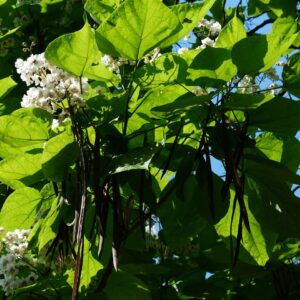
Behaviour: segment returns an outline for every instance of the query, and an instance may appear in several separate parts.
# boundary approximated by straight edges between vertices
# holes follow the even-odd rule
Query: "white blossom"
[[[253,79],[251,76],[247,75],[245,75],[238,83],[238,88],[240,88],[241,93],[245,93],[247,90],[248,89],[250,88],[251,84],[251,83]]]
[[[202,42],[201,46],[200,46],[195,49],[202,49],[206,47],[206,46],[210,46],[213,47],[215,42],[211,38],[207,37],[201,40],[201,44]]]
[[[202,19],[199,23],[197,27],[201,28],[203,27],[207,29],[211,35],[215,36],[216,35],[221,31],[221,27],[222,28],[220,23],[212,19],[210,21],[205,19]]]
[[[68,103],[72,105],[74,110],[85,105],[84,99],[83,95],[87,93],[88,89],[88,82],[87,78],[79,78],[70,74],[67,72],[53,65],[45,58],[44,53],[40,53],[42,54],[30,55],[27,60],[17,59],[15,65],[17,72],[29,88],[24,96],[23,96],[21,104],[22,107],[38,107],[46,110],[51,113],[55,113],[58,108],[62,109],[60,115],[67,116],[68,114],[66,108],[62,103],[63,100],[67,99]]]
[[[120,73],[120,69],[119,68],[123,65],[129,64],[130,65],[134,65],[135,63],[135,62],[122,57],[114,59],[113,57],[107,54],[105,54],[101,59],[101,63],[109,69],[109,70],[118,74]]]
[[[37,259],[33,255],[26,253],[28,249],[28,241],[27,241],[30,230],[21,230],[17,229],[12,232],[7,232],[5,236],[2,240],[2,247],[0,255],[0,286],[6,295],[8,296],[14,293],[16,289],[29,285],[38,280],[38,276],[34,267],[36,264]]]
[[[153,50],[144,57],[144,63],[147,64],[152,62],[156,59],[161,56],[160,49],[158,48],[154,48]]]

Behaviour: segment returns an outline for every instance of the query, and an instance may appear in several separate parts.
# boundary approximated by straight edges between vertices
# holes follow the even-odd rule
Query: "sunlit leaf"
[[[46,58],[53,64],[79,77],[83,76],[95,80],[113,80],[113,75],[101,62],[102,55],[99,51],[96,44],[94,31],[90,27],[87,21],[82,29],[73,33],[60,36],[49,44],[45,53]]]
[[[7,198],[1,210],[0,215],[0,223],[7,233],[9,231],[13,231],[16,229],[30,229],[34,222],[39,211],[38,206],[41,200],[41,195],[36,189],[25,187],[16,190]]]
[[[105,53],[128,58],[134,60],[140,59],[154,48],[160,46],[165,40],[165,39],[178,32],[182,27],[177,16],[159,0],[142,0],[138,1],[132,0],[127,0],[120,5],[105,22],[102,23],[96,32],[97,43],[100,50]]]

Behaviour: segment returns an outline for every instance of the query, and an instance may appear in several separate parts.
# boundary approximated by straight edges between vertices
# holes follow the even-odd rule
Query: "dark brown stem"
[[[268,24],[270,24],[274,22],[274,20],[272,19],[268,19],[262,22],[262,23],[258,25],[247,33],[248,36],[254,35],[258,30],[262,28]]]

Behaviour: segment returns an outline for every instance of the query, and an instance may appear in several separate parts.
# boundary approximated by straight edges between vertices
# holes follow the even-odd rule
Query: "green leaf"
[[[114,156],[110,162],[104,166],[104,173],[110,174],[114,174],[127,171],[134,170],[148,170],[151,161],[154,155],[159,149],[159,147],[153,146],[150,146],[142,148],[137,148],[125,154],[118,155]]]
[[[276,63],[279,59],[289,48],[292,45],[298,34],[298,33],[289,35],[273,33],[273,34],[251,36],[241,40],[233,47],[232,52],[232,58],[233,62],[238,68],[238,72],[241,74],[253,74],[259,71],[262,72],[268,70],[272,65]]]
[[[68,168],[76,159],[79,153],[77,145],[71,132],[66,131],[52,138],[46,143],[42,156],[42,168],[43,172],[47,178],[54,181],[58,181],[62,180],[66,176],[68,172]]]
[[[231,95],[230,93],[228,100],[224,103],[223,107],[226,109],[231,110],[237,110],[246,111],[255,109],[259,107],[273,98],[273,96],[269,94],[244,94],[232,93]]]
[[[189,111],[194,108],[196,109],[196,113],[199,115],[200,110],[199,109],[202,105],[202,107],[206,104],[211,100],[211,96],[208,95],[196,96],[193,94],[188,92],[174,100],[173,102],[155,106],[151,109],[151,112],[155,115],[161,117],[171,117],[177,114],[181,114]],[[190,115],[186,115],[188,118],[192,116]]]
[[[172,11],[178,18],[180,22],[181,26],[179,26],[180,30],[161,43],[160,48],[165,48],[172,45],[177,42],[184,37],[193,30],[193,29],[207,13],[212,6],[215,1],[213,0],[206,0],[200,3],[185,4],[181,4],[175,5],[170,7]]]
[[[10,77],[5,77],[7,78],[0,79],[0,100],[1,100],[14,89],[17,85],[17,83]]]
[[[279,162],[289,169],[292,172],[296,173],[298,169],[300,162],[300,143],[298,139],[294,137],[290,136],[286,136],[276,135],[272,133],[268,132],[261,135],[256,138],[256,148],[260,151],[267,157],[272,160]]]
[[[61,220],[61,208],[57,200],[57,199],[54,198],[51,206],[45,217],[41,218],[38,222],[33,228],[30,234],[29,238],[30,242],[35,241],[36,239],[36,244],[39,250],[40,251],[53,240],[54,240],[59,229],[59,227]]]
[[[13,114],[0,117],[0,139],[5,143],[13,147],[22,147],[26,146],[39,144],[45,141],[49,138],[49,128],[52,121],[52,117],[49,113],[42,109],[37,108],[25,109],[20,109],[13,112]]]
[[[187,83],[191,85],[210,86],[214,87],[218,87],[228,81],[232,79],[232,77],[236,75],[237,71],[236,66],[232,63],[231,56],[231,51],[227,49],[219,48],[206,47],[197,55],[190,66],[188,70],[189,74],[187,78]]]
[[[204,204],[199,201],[199,195],[203,196],[202,192],[197,185],[196,180],[193,176],[189,176],[184,185],[180,180],[178,185],[177,183],[178,188],[183,189],[183,196],[179,196],[174,192],[170,195],[168,201],[159,209],[158,214],[163,230],[164,238],[168,246],[172,248],[179,248],[185,245],[194,237],[206,226],[207,222],[203,217],[203,210]],[[169,186],[174,184],[174,180],[170,180]],[[201,201],[206,201],[206,198],[201,197]],[[168,186],[164,189],[167,190]],[[189,189],[193,186],[192,190]],[[196,194],[198,197],[194,197]]]
[[[111,121],[123,115],[125,111],[128,95],[128,93],[124,93],[120,94],[114,95],[112,97],[108,97],[105,95],[101,95],[93,97],[87,100],[86,102],[89,107],[90,108],[94,110],[99,120],[99,122],[108,124]]]
[[[43,175],[41,171],[41,154],[36,154],[34,155],[30,154],[24,153],[13,157],[9,157],[1,161],[0,162],[0,181],[8,185],[14,189],[22,187],[25,185],[30,185],[35,183],[43,179]]]
[[[152,298],[149,290],[145,284],[139,279],[133,275],[129,273],[122,271],[112,273],[105,289],[106,297],[107,295],[107,300],[129,300],[127,299],[136,300],[151,300]]]
[[[268,174],[272,174],[273,180],[277,179],[279,182],[294,183],[300,185],[300,176],[291,171],[286,167],[282,164],[265,158],[254,154],[244,154],[245,162],[245,168],[248,175],[256,180],[260,181],[260,180],[264,181],[264,177]]]
[[[90,284],[91,284],[93,277],[97,274],[99,270],[103,269],[103,267],[101,263],[95,258],[92,249],[91,249],[93,245],[85,238],[84,237],[84,242],[83,261],[82,270],[80,284],[80,291],[87,290],[88,290]]]
[[[300,227],[299,220],[300,206],[299,199],[293,195],[289,186],[278,177],[278,173],[276,176],[260,176],[256,178],[247,177],[245,192],[249,197],[251,199],[258,199],[255,201],[250,201],[249,204],[250,209],[254,212],[257,219],[263,227],[276,233],[283,237],[295,237],[299,238]],[[265,171],[265,175],[268,175],[268,171]]]
[[[154,87],[163,84],[171,84],[175,82],[183,82],[186,76],[187,64],[179,55],[169,54],[169,53],[159,57],[149,64],[147,64],[140,68],[136,71],[134,79],[138,84],[147,88]]]
[[[256,12],[257,15],[263,11],[273,10],[272,11],[275,15],[279,17],[282,16],[296,16],[296,10],[297,0],[284,1],[284,2],[280,0],[250,0],[250,4],[252,8],[251,13]],[[260,10],[255,11],[255,7],[257,10],[257,7],[260,7]]]
[[[239,41],[247,36],[244,26],[243,22],[235,15],[226,25],[221,31],[216,41],[215,46],[216,47],[222,48],[229,49],[231,50],[234,45]]]
[[[299,98],[300,96],[300,52],[297,52],[289,58],[288,63],[284,66],[282,75],[283,79],[283,81],[284,89],[290,92]]]
[[[73,33],[60,36],[49,44],[45,53],[46,58],[53,64],[61,68],[78,77],[84,76],[90,79],[99,80],[113,80],[113,75],[101,62],[102,55],[99,51],[95,39],[95,35],[87,22],[86,22],[82,29]]]
[[[298,30],[298,23],[297,19],[291,17],[288,17],[284,18],[277,18],[273,24],[272,29],[272,34],[278,34],[291,35],[297,32]]]
[[[0,213],[0,223],[4,228],[5,232],[9,231],[13,231],[16,229],[30,229],[34,222],[38,212],[38,207],[40,203],[41,199],[40,193],[36,190],[28,187],[24,187],[16,190],[6,199]]]
[[[163,105],[173,103],[177,99],[182,96],[188,93],[192,96],[193,94],[187,90],[184,86],[178,85],[170,85],[166,86],[162,86],[152,89],[137,103],[136,107],[133,107],[132,110],[137,114],[144,114],[155,119],[156,115],[151,112],[152,108]]]
[[[264,130],[273,132],[285,135],[295,133],[299,130],[300,126],[300,120],[299,116],[300,112],[300,102],[280,97],[275,97],[275,98],[262,105],[249,113],[249,125],[251,125]]]
[[[259,265],[264,266],[269,259],[269,253],[272,247],[275,242],[276,235],[262,227],[262,226],[256,219],[252,212],[250,211],[248,203],[248,197],[244,195],[244,199],[245,205],[247,210],[251,233],[247,230],[243,223],[242,234],[242,244],[256,262]],[[235,192],[231,191],[231,195],[230,206],[226,215],[219,223],[215,225],[216,230],[219,235],[224,238],[228,241],[230,235],[231,219],[232,221],[232,236],[236,238],[237,236],[240,213],[239,205],[237,204],[233,218],[232,217],[234,197],[234,193]],[[245,260],[242,254],[240,258]],[[252,202],[255,199],[251,199]],[[247,259],[246,262],[250,262]]]
[[[283,150],[283,141],[282,139],[278,139],[274,134],[270,133],[266,133],[261,135],[256,139],[256,148],[257,148],[265,155],[271,160],[273,160],[279,162],[281,161]]]
[[[140,59],[154,48],[159,47],[165,40],[173,34],[179,31],[182,27],[176,15],[159,0],[127,0],[119,6],[106,21],[102,23],[96,32],[96,37],[99,49],[103,52],[115,56],[123,57],[134,60]]]
[[[86,11],[90,14],[95,21],[99,24],[107,19],[117,7],[120,3],[120,0],[87,0],[84,7]]]

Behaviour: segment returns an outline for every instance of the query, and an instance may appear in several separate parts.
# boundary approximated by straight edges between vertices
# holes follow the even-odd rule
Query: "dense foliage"
[[[0,227],[1,240],[0,257],[0,293],[3,299],[237,299],[300,299],[300,200],[297,192],[300,182],[297,172],[300,161],[300,144],[296,134],[300,128],[300,79],[298,1],[260,0],[239,1],[213,0],[194,1],[158,0],[86,0],[84,4],[78,0],[0,0]]]

